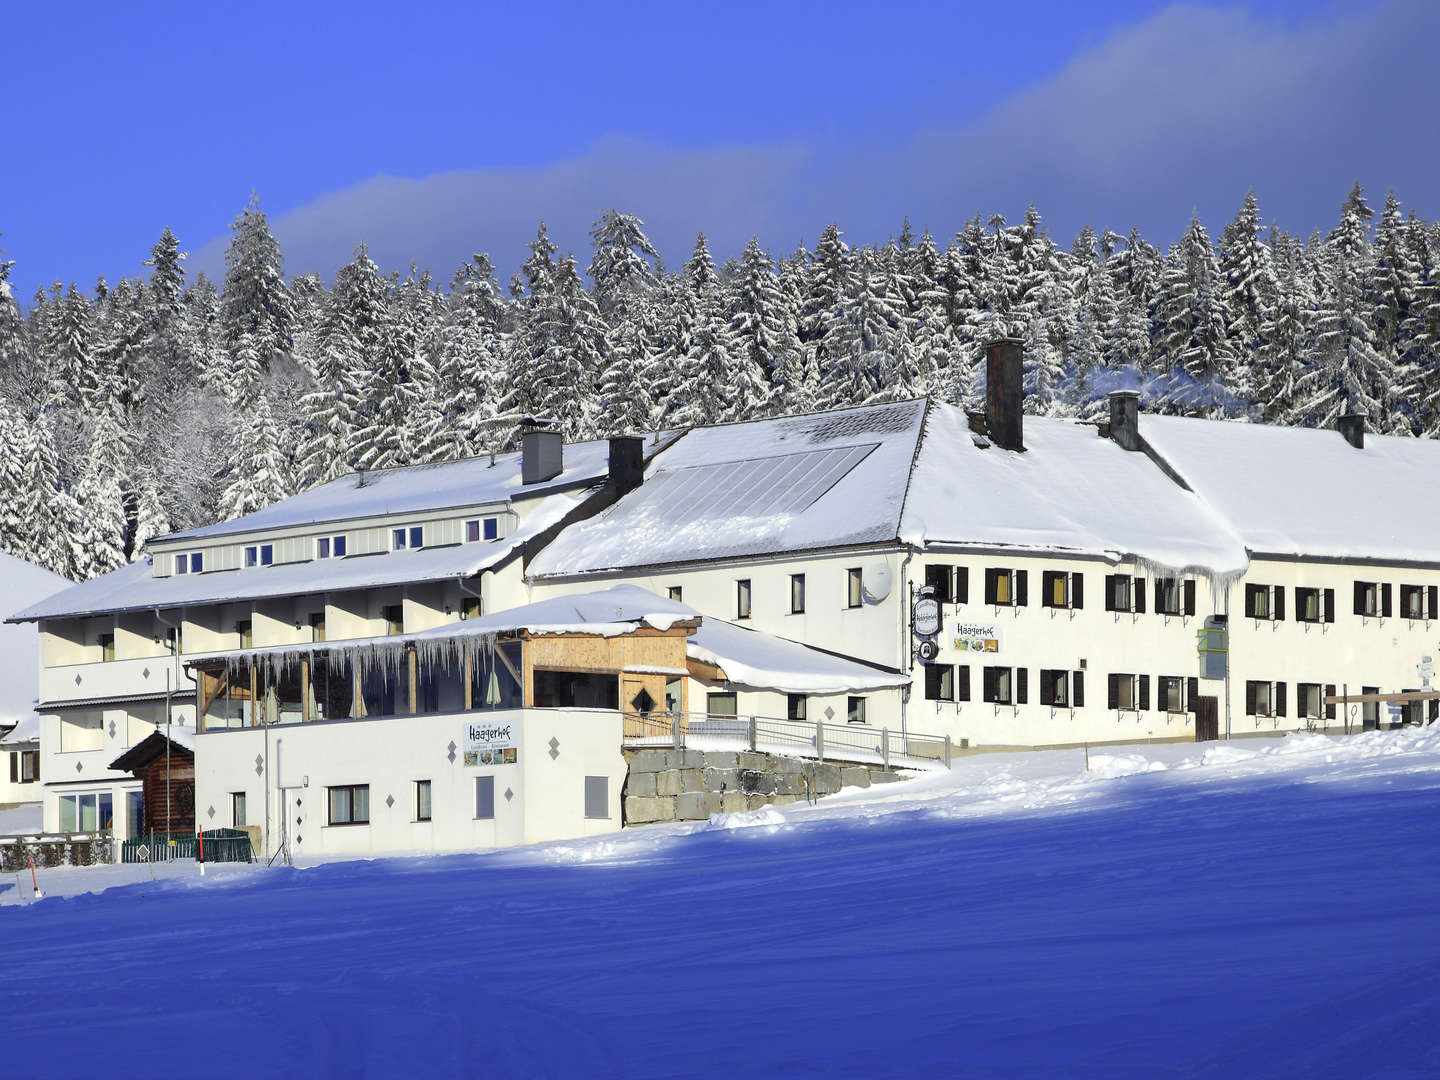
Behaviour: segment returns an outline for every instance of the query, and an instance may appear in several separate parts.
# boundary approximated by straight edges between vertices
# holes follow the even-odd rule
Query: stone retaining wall
[[[864,787],[900,779],[897,774],[863,766],[845,766],[755,752],[704,752],[696,750],[642,750],[632,753],[622,799],[625,826],[681,820],[706,820],[712,814],[755,810],[767,805],[783,805],[807,798],[812,786],[817,797],[832,794],[848,786]]]
[[[79,835],[44,835],[0,838],[0,872],[18,872],[29,868],[32,857],[37,869],[66,866],[89,865],[114,862],[114,844],[108,836],[83,834]]]

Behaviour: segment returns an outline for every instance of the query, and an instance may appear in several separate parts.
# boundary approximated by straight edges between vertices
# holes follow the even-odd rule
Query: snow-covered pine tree
[[[1234,353],[1225,331],[1231,320],[1225,306],[1218,259],[1203,225],[1193,216],[1190,228],[1168,254],[1157,310],[1156,365],[1167,385],[1158,404],[1163,411],[1212,416],[1222,415],[1239,404],[1232,397],[1225,379],[1234,374]]]
[[[1261,343],[1253,359],[1257,389],[1257,417],[1269,423],[1293,424],[1298,416],[1300,387],[1313,347],[1311,320],[1316,304],[1314,275],[1303,242],[1298,238],[1272,227],[1269,243],[1274,277],[1274,289],[1258,335]]]
[[[148,555],[146,545],[155,537],[165,535],[171,531],[169,518],[160,499],[155,478],[147,474],[137,479],[135,524],[130,540],[130,560],[135,561]]]
[[[75,531],[69,533],[74,578],[83,581],[126,565],[127,521],[123,493],[127,456],[121,430],[115,416],[107,410],[96,413],[88,454],[75,484],[73,497],[81,512]]]
[[[1252,188],[1247,194],[1235,217],[1223,230],[1220,246],[1220,266],[1224,309],[1229,321],[1226,332],[1236,354],[1235,363],[1241,368],[1248,368],[1263,343],[1261,335],[1276,288],[1270,248],[1265,242],[1257,199]]]
[[[222,341],[233,368],[239,370],[241,362],[237,353],[243,340],[254,350],[261,372],[267,375],[281,358],[289,355],[293,330],[293,314],[291,297],[283,275],[283,262],[278,245],[259,206],[258,196],[252,195],[251,200],[232,224],[232,237],[225,254],[226,270],[220,315]],[[232,396],[244,401],[248,391]]]
[[[280,432],[275,422],[268,402],[264,395],[260,395],[253,404],[246,422],[235,427],[230,459],[232,468],[229,479],[221,496],[218,509],[224,521],[254,512],[286,497],[292,492],[288,463],[282,450]]]
[[[1394,425],[1387,401],[1397,373],[1376,347],[1374,296],[1371,291],[1372,252],[1368,232],[1373,214],[1357,181],[1342,207],[1340,223],[1326,239],[1320,262],[1320,294],[1314,322],[1317,353],[1315,365],[1303,375],[1301,386],[1301,412],[1310,426],[1329,427],[1346,411],[1363,408],[1374,431],[1390,431]]]
[[[608,208],[593,224],[590,236],[594,251],[588,272],[594,284],[594,298],[603,315],[612,318],[617,308],[624,310],[629,296],[650,293],[656,286],[656,276],[649,259],[659,260],[659,254],[643,231],[643,221],[637,216]]]
[[[730,352],[744,371],[741,385],[737,386],[736,411],[742,415],[754,415],[768,407],[777,382],[776,371],[786,371],[786,379],[798,358],[790,359],[782,355],[790,344],[785,331],[785,305],[770,255],[761,248],[757,237],[752,237],[743,251],[730,305]]]
[[[1375,231],[1370,291],[1374,298],[1376,346],[1386,368],[1393,372],[1393,382],[1383,400],[1390,418],[1389,429],[1398,434],[1418,434],[1424,425],[1419,413],[1424,395],[1425,372],[1414,344],[1406,334],[1411,310],[1419,301],[1422,266],[1419,255],[1411,246],[1413,232],[1402,217],[1396,194],[1392,189],[1387,194]]]

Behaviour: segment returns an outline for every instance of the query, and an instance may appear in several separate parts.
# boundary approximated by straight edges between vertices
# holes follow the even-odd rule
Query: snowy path
[[[1079,751],[970,757],[948,774],[797,807],[521,851],[324,865],[294,871],[222,867],[88,895],[54,897],[134,875],[135,867],[50,872],[45,901],[0,910],[0,949],[7,958],[0,1003],[20,1024],[6,1052],[18,1073],[370,1075],[687,1075],[846,1072],[869,1075],[1140,1076],[1431,1076],[1440,1074],[1440,932],[1433,907],[1440,876],[1440,729],[1210,746],[1158,746],[1092,756],[1088,775]],[[102,1005],[76,1012],[80,992]]]

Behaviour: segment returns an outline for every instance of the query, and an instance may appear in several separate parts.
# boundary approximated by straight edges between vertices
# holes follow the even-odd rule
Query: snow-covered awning
[[[691,660],[717,668],[727,683],[739,689],[802,694],[833,694],[865,692],[903,687],[910,683],[910,676],[720,620],[706,618],[688,639],[687,656]]]

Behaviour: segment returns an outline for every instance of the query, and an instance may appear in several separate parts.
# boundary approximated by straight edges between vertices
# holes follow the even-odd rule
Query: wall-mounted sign
[[[913,613],[913,623],[915,635],[922,637],[929,637],[938,633],[941,625],[941,618],[939,602],[930,597],[924,597],[915,602]]]
[[[478,721],[466,723],[464,747],[464,765],[469,766],[482,766],[517,763],[518,758],[518,735],[513,721],[505,722]]]
[[[951,635],[953,648],[959,652],[967,652],[997,654],[1001,652],[1002,642],[1001,626],[997,623],[966,621],[956,620],[952,627]]]

